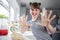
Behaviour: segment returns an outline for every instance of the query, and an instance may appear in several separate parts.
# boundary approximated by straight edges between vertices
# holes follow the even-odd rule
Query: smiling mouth
[[[36,16],[38,14],[36,13],[32,13],[33,16]]]

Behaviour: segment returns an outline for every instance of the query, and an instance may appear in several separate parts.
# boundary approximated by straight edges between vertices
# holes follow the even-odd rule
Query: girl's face
[[[38,16],[40,12],[40,9],[35,8],[34,10],[34,8],[30,8],[30,12],[31,16]]]

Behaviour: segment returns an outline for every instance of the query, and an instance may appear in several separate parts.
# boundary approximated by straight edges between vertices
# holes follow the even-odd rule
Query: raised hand
[[[27,25],[27,20],[28,16],[23,15],[23,16],[20,17],[19,15],[19,22],[22,27],[26,27]]]
[[[21,33],[24,33],[26,30],[28,25],[27,22],[28,16],[23,15],[21,18],[19,15],[18,19],[19,17],[19,21],[18,21],[21,27]]]
[[[56,16],[57,15],[55,15],[51,17],[52,12],[51,10],[47,17],[46,13],[47,15],[47,10],[44,10],[42,15],[41,16],[41,22],[36,24],[39,24],[37,25],[46,26],[47,27]]]

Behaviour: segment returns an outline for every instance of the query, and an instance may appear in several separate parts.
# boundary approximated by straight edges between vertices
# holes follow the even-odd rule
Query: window
[[[1,4],[0,6],[0,29],[8,29],[8,19],[4,19],[7,17],[9,18],[9,11],[5,9]],[[2,17],[1,15],[2,13]]]
[[[3,14],[9,17],[9,13],[8,10],[7,10],[2,6],[0,4],[0,14]]]
[[[7,6],[9,6],[8,2],[5,0],[0,0]]]
[[[11,17],[10,15],[10,21],[14,21],[14,10],[11,6],[10,8],[10,13]]]

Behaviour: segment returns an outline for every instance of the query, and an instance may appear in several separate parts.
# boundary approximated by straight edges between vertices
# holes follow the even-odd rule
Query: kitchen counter
[[[24,40],[36,40],[36,39],[33,35],[31,31],[26,31],[23,35],[22,33]],[[0,40],[12,40],[11,35],[12,33],[9,29],[8,35],[4,36],[0,36]],[[16,32],[19,33],[21,32]]]

